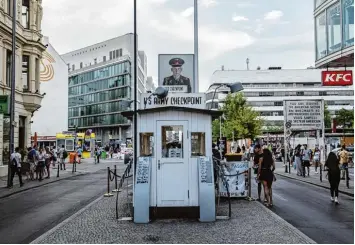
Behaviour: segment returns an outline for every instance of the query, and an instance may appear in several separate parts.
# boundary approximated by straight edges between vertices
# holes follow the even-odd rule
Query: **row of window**
[[[74,117],[84,116],[102,114],[127,110],[128,109],[126,104],[121,102],[122,101],[115,101],[113,102],[105,103],[90,105],[77,107],[73,108],[69,108],[68,114],[69,118]]]
[[[109,115],[95,116],[79,118],[71,119],[68,120],[68,125],[76,125],[80,128],[81,127],[90,127],[101,126],[119,124],[126,124],[128,123],[127,119],[120,114],[113,114]]]
[[[269,91],[271,92],[244,92],[245,97],[272,97],[277,96],[275,97],[292,96],[354,96],[354,91],[352,90],[348,90],[346,91],[291,91],[275,92]]]
[[[110,51],[109,55],[110,59],[110,60],[121,57],[123,53],[122,48],[121,49],[113,50],[115,51]]]
[[[103,102],[108,101],[121,99],[126,98],[131,98],[131,88],[129,87],[125,87],[123,88],[118,88],[110,90],[93,93],[91,94],[78,96],[69,98],[69,99],[68,103],[70,108],[71,107],[81,105],[85,105]]]
[[[354,0],[341,0],[328,8],[317,16],[315,21],[316,23],[316,60],[320,59],[325,56],[337,51],[341,50],[343,48],[349,47],[354,45]]]
[[[254,107],[259,107],[276,106],[283,106],[283,101],[269,101],[259,102],[249,101],[248,104]],[[328,105],[337,105],[350,106],[354,106],[354,101],[352,100],[340,100],[338,101],[325,101],[325,104]]]
[[[126,74],[127,75],[122,75],[115,77],[110,78],[96,81],[80,85],[71,87],[70,86],[68,90],[69,96],[74,96],[81,95],[98,91],[108,89],[110,89],[123,86],[130,86],[131,84],[131,79],[130,75]]]
[[[114,76],[121,75],[125,73],[130,73],[130,61],[126,61],[121,63],[108,66],[94,71],[90,71],[85,73],[69,77],[69,87],[75,85],[88,82],[94,80],[102,79]]]

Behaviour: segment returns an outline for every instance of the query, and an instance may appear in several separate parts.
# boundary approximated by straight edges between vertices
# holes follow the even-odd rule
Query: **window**
[[[29,29],[29,0],[22,0],[22,24],[24,28]]]
[[[11,78],[12,62],[12,51],[8,50],[6,50],[6,84],[9,88],[11,85]]]
[[[296,94],[298,96],[304,96],[304,92],[302,91],[297,91]]]
[[[340,3],[338,3],[330,7],[327,11],[327,18],[328,38],[328,54],[332,53],[341,49],[341,31],[340,10]]]
[[[154,142],[153,133],[140,133],[140,156],[153,156],[154,154]]]
[[[111,50],[109,54],[110,60],[114,59],[113,58],[113,55]]]
[[[192,132],[194,133],[191,133],[191,156],[205,156],[205,133],[196,132]]]
[[[120,58],[123,54],[123,53],[122,49],[119,49],[119,56]]]
[[[30,81],[29,77],[30,79],[29,72],[29,56],[27,55],[23,55],[22,60],[22,79],[24,84],[27,88],[28,90],[30,86]]]
[[[353,46],[354,44],[354,0],[343,0],[342,3],[342,10],[343,10],[342,14],[343,18],[343,46],[346,47]]]
[[[7,0],[7,14],[11,16],[12,16],[12,2],[14,1],[10,0]]]
[[[106,62],[106,56],[103,56],[103,62]]]
[[[83,67],[83,62],[80,62],[80,69],[84,68]]]
[[[326,96],[327,94],[327,92],[325,91],[320,91],[319,94],[321,96]]]
[[[276,101],[278,102],[274,102],[274,106],[283,106],[283,101]]]
[[[75,65],[73,63],[72,67],[72,71],[76,70],[75,69]]]
[[[115,50],[116,58],[119,57],[119,50]]]
[[[322,57],[326,56],[327,52],[326,32],[326,17],[325,12],[317,16],[315,21],[316,23],[316,58],[317,60],[322,58]]]
[[[316,8],[322,4],[325,0],[315,0],[315,6]]]
[[[162,157],[165,158],[183,158],[183,126],[162,126]]]
[[[97,58],[94,59],[94,64],[97,64]]]

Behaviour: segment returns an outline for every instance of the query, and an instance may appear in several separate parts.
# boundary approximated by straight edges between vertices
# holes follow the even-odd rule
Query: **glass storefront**
[[[354,0],[343,0],[342,2],[342,6],[343,26],[343,43],[344,47],[354,46]]]
[[[315,18],[316,47],[316,61],[328,55],[354,45],[354,0],[341,0],[328,7],[319,13]],[[323,4],[324,0],[315,0],[316,8]]]
[[[110,115],[90,116],[89,117],[73,118],[69,119],[68,126],[74,125],[78,125],[78,127],[90,127],[103,125],[103,126],[107,125],[122,124],[128,124],[128,122],[126,118],[125,118],[120,114],[108,114]]]
[[[328,38],[328,54],[335,52],[340,50],[342,46],[341,43],[341,29],[340,6],[340,2],[332,6],[327,10],[327,18]]]

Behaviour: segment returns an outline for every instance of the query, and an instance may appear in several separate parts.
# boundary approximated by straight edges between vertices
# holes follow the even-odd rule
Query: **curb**
[[[268,208],[266,207],[261,203],[257,201],[256,202],[257,204],[261,206],[274,217],[279,221],[282,222],[288,227],[293,230],[294,230],[295,233],[304,239],[310,244],[317,244],[317,242],[316,242],[305,234],[298,229],[287,221],[282,218]]]
[[[93,205],[100,201],[100,200],[104,198],[102,194],[101,196],[84,207],[77,212],[72,215],[54,227],[37,238],[30,243],[31,244],[37,244],[44,239],[55,232],[55,231],[69,222],[91,207]]]
[[[20,193],[29,190],[37,188],[43,186],[60,181],[66,179],[77,176],[79,176],[84,175],[89,173],[78,173],[78,174],[65,177],[57,179],[54,180],[49,182],[27,188],[18,189],[18,190],[11,193],[10,193],[0,196],[0,200],[1,199]],[[4,188],[6,188],[5,186]]]
[[[274,173],[277,175],[287,178],[295,180],[301,182],[309,184],[327,189],[329,190],[330,188],[326,186],[311,182],[303,180],[298,179],[291,176],[286,175],[279,173]],[[354,197],[354,194],[352,193],[340,190],[339,189],[339,193],[341,193],[351,197]]]

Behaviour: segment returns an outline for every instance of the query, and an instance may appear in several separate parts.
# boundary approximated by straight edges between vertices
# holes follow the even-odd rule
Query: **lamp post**
[[[244,89],[241,83],[239,82],[238,82],[231,84],[225,83],[218,85],[217,86],[214,91],[213,97],[212,100],[210,109],[212,109],[214,100],[216,93],[217,89],[221,88],[223,86],[229,87],[232,94],[233,93],[234,93],[242,91]]]
[[[16,62],[15,63],[16,55],[16,13],[17,15],[16,8],[17,2],[14,0],[12,2],[12,47],[11,68],[11,85],[10,106],[10,148],[9,146],[10,153],[10,157],[14,150],[14,140],[15,120],[15,98],[16,72],[15,68]],[[7,187],[11,187],[11,161],[9,158],[8,168],[8,172]],[[10,3],[10,1],[7,2]]]
[[[134,170],[134,174],[136,170],[137,160],[138,153],[137,152],[138,147],[137,144],[137,90],[138,92],[137,85],[137,71],[138,73],[137,56],[138,49],[137,40],[137,0],[133,0],[134,2],[134,100],[133,98],[134,104],[134,115],[133,122],[134,126],[133,133],[133,141]]]

